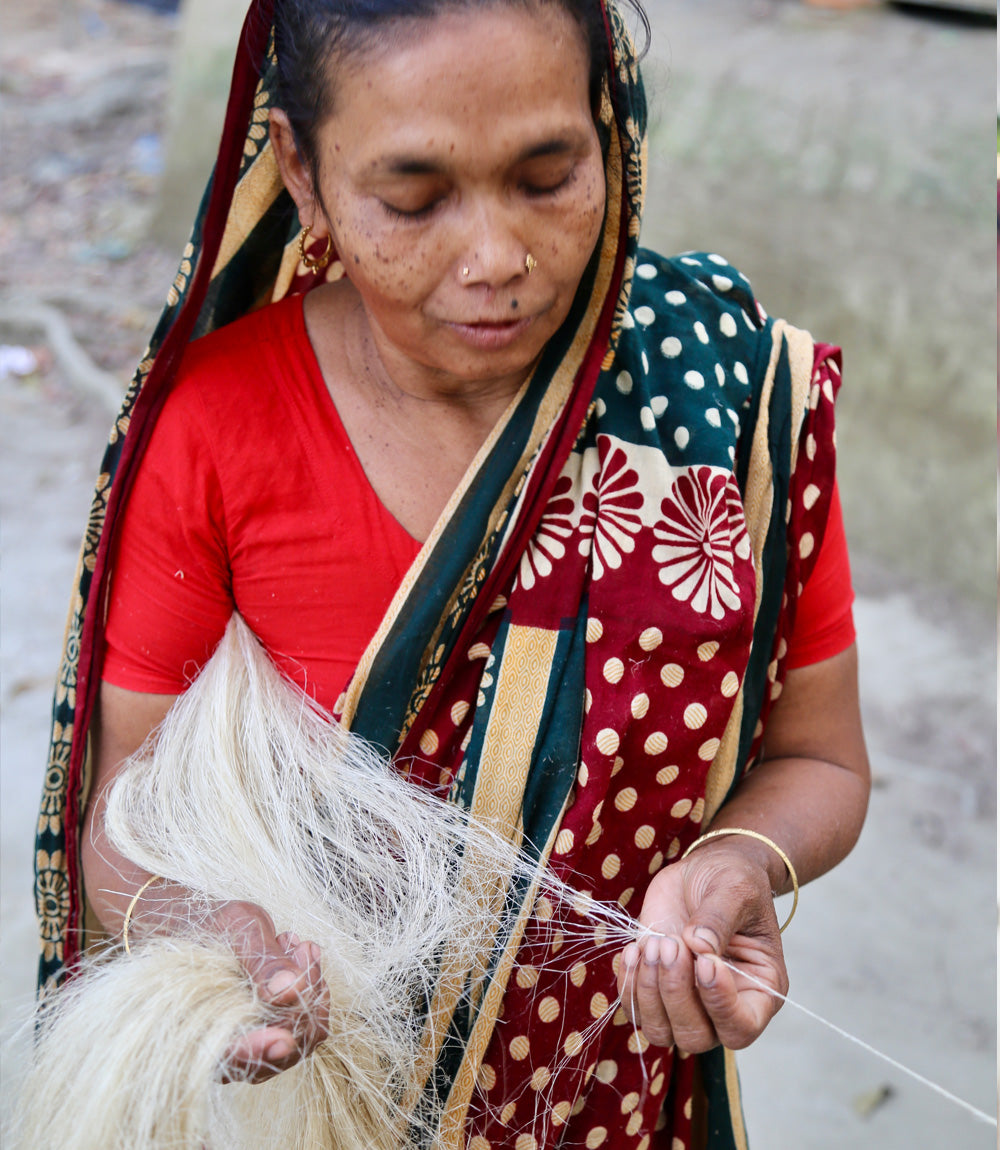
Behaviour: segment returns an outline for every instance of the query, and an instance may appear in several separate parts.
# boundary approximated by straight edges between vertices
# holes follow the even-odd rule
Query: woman
[[[61,683],[38,857],[46,978],[75,961],[83,930],[116,934],[133,900],[132,930],[157,929],[184,905],[184,892],[117,857],[102,836],[102,796],[122,762],[162,718],[238,608],[283,670],[360,734],[392,750],[401,769],[525,840],[575,885],[623,906],[657,932],[616,956],[559,970],[538,909],[524,904],[477,1009],[455,1013],[433,1085],[447,1105],[442,1143],[475,1146],[742,1144],[728,1050],[753,1042],[774,1012],[777,1000],[721,963],[720,955],[781,992],[787,984],[772,897],[832,867],[852,846],[864,815],[868,784],[847,593],[829,627],[795,620],[817,611],[810,574],[844,584],[844,570],[822,545],[834,493],[832,403],[839,376],[835,352],[762,314],[744,278],[717,255],[667,260],[639,251],[644,107],[634,54],[618,14],[592,0],[279,2],[258,1],[247,17],[216,174],[165,314],[114,432],[91,524]],[[282,935],[256,906],[229,904],[213,927],[232,938],[281,1023],[249,1036],[236,1053],[248,1078],[266,1078],[308,1053],[325,1035],[325,991],[314,946]]]

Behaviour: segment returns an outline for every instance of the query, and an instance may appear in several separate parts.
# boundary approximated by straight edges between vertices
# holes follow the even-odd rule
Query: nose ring
[[[463,278],[467,278],[471,275],[471,270],[469,266],[463,266],[461,270],[461,274]]]
[[[526,254],[524,265],[526,273],[529,276],[537,265],[537,261],[530,252]]]

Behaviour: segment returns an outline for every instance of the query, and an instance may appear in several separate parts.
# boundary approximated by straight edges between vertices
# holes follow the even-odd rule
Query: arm
[[[699,1052],[721,1043],[737,1049],[754,1041],[781,1004],[774,997],[742,980],[715,958],[722,955],[783,994],[788,987],[772,896],[791,888],[784,862],[767,845],[743,836],[726,836],[701,845],[689,856],[660,872],[651,883],[639,920],[664,937],[629,946],[624,953],[619,982],[623,997],[651,1042]],[[743,780],[706,830],[732,826],[758,831],[774,841],[789,855],[801,884],[819,876],[844,858],[857,840],[868,804],[869,772],[858,702],[856,647],[818,664],[790,671],[765,733],[763,760]]]
[[[228,939],[263,999],[278,1010],[280,1022],[248,1034],[229,1053],[228,1064],[236,1068],[236,1076],[260,1081],[296,1063],[326,1036],[328,993],[321,977],[318,947],[291,935],[277,935],[268,913],[250,903],[230,902],[219,906],[208,928]],[[88,898],[102,923],[113,935],[121,932],[128,904],[151,875],[114,850],[104,832],[103,815],[107,794],[128,756],[138,749],[167,713],[177,696],[144,694],[102,683],[93,730],[95,778],[85,816],[81,853]],[[147,887],[133,910],[129,931],[130,939],[186,921],[186,891],[179,885],[160,880]]]

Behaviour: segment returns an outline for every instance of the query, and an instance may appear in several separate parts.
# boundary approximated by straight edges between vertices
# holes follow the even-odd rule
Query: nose
[[[485,198],[470,206],[465,241],[458,261],[464,283],[500,288],[525,275],[527,246],[521,237],[511,208],[495,198]]]

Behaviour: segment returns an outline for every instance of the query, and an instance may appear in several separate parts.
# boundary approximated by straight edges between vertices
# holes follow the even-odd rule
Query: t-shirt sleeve
[[[827,523],[816,564],[800,596],[789,646],[786,666],[790,669],[812,665],[839,654],[851,646],[855,639],[852,605],[854,599],[845,531],[838,487],[834,485]]]
[[[206,433],[206,418],[195,387],[182,385],[171,395],[157,421],[126,504],[113,559],[102,679],[116,686],[139,692],[174,694],[182,692],[218,644],[234,609],[226,544],[225,513],[222,486]]]

